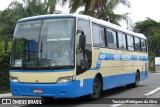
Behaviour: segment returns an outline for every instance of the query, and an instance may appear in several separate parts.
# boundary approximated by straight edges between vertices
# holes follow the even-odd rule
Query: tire
[[[44,100],[42,101],[49,102],[50,102],[54,100],[56,98],[52,97],[40,97]]]
[[[101,83],[99,78],[95,78],[93,86],[93,93],[88,96],[90,100],[94,100],[100,97],[101,91]]]
[[[138,72],[137,71],[135,79],[135,83],[131,84],[132,87],[138,87],[139,86],[140,76]]]

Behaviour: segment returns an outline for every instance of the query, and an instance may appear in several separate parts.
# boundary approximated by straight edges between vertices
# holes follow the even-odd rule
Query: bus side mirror
[[[78,30],[78,33],[80,33],[79,40],[79,49],[84,50],[85,50],[86,40],[86,36],[85,36],[83,31]]]

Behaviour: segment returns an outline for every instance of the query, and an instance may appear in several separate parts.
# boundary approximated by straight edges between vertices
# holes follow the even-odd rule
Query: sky
[[[131,4],[131,8],[128,8],[122,5],[120,5],[115,9],[115,13],[119,14],[130,13],[128,16],[129,16],[129,19],[131,19],[131,22],[134,23],[138,21],[142,21],[146,19],[147,17],[157,21],[160,22],[160,13],[157,11],[160,11],[160,0],[129,0]],[[15,1],[13,0],[0,0],[0,9],[1,11],[8,7],[8,5],[9,5],[11,1]],[[126,27],[124,26],[126,26],[125,22],[121,22],[122,26]],[[68,8],[64,8],[64,10],[67,12],[69,11],[65,10],[66,9]],[[19,1],[23,1],[21,0],[16,0]],[[59,6],[56,7],[59,9]]]
[[[142,21],[147,19],[145,18],[150,18],[157,21],[158,22],[160,22],[160,13],[157,11],[160,11],[160,0],[129,0],[131,4],[131,8],[128,8],[122,5],[121,5],[117,7],[115,12],[119,14],[127,13],[131,13],[128,15],[133,23],[137,22],[138,21]],[[123,22],[122,24],[124,24]]]

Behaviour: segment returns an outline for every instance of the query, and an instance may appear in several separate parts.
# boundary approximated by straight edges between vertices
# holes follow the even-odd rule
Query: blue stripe
[[[144,61],[148,61],[148,57],[144,56],[140,56],[139,59],[139,60]]]
[[[131,61],[136,61],[137,60],[137,56],[133,55],[131,55],[130,59],[131,57]]]
[[[61,70],[10,70],[10,72],[66,72],[73,71],[73,69],[65,69]]]
[[[93,67],[88,70],[99,70],[100,67]]]
[[[140,61],[148,61],[148,56],[140,56],[132,55],[118,54],[104,53],[100,53],[98,59],[99,60],[116,60],[129,61],[137,61],[135,60]]]
[[[96,67],[93,67],[89,69],[92,70],[99,70],[101,66],[102,60],[107,60],[114,61],[112,60],[123,61],[148,61],[148,56],[141,56],[131,55],[119,54],[105,53],[100,53],[98,57],[97,64],[96,62]]]

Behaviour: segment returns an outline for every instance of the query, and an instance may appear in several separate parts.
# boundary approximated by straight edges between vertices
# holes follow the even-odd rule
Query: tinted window
[[[135,51],[141,51],[140,44],[140,39],[136,37],[135,38]]]
[[[134,38],[132,36],[128,35],[127,34],[127,39],[128,43],[127,41],[128,45],[128,50],[134,51]]]
[[[94,24],[93,25],[93,40],[94,46],[100,46],[101,42],[100,44],[100,38],[99,33],[100,31],[99,26],[98,26]]]
[[[107,29],[106,33],[107,37],[107,41],[106,39],[107,43],[107,45],[110,49],[111,48],[117,49],[117,41],[116,32],[110,29]]]
[[[118,37],[119,49],[126,49],[126,35],[120,32],[118,33]]]

